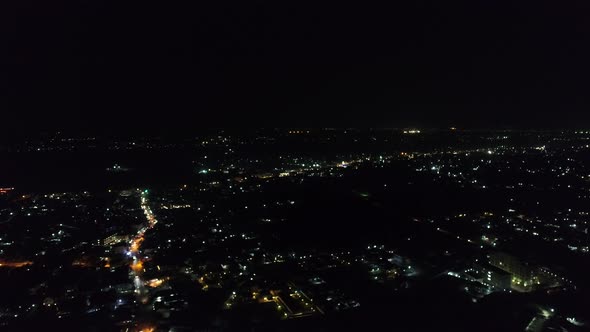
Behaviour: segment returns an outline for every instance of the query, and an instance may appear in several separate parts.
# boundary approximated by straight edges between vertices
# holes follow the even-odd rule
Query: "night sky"
[[[353,126],[394,127],[413,126],[481,128],[485,127],[532,128],[586,127],[589,123],[590,26],[588,1],[524,1],[504,0],[436,1],[420,0],[388,1],[381,4],[363,1],[198,1],[76,0],[64,1],[21,0],[5,2],[0,9],[1,56],[0,105],[7,130],[70,128],[163,128],[294,126]]]

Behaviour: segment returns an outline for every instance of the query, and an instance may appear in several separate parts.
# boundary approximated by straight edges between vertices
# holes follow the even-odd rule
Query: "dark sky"
[[[416,0],[370,2],[364,1],[251,1],[19,0],[0,5],[1,50],[0,103],[3,126],[17,130],[45,128],[102,127],[123,129],[136,126],[169,128],[291,126],[406,126],[519,127],[584,127],[589,125],[590,23],[588,1],[531,1],[497,0],[442,1]]]

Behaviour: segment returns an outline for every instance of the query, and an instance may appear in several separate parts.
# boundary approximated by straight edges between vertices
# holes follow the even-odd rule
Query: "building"
[[[508,272],[492,265],[483,263],[484,264],[475,264],[474,269],[476,273],[477,278],[482,282],[502,290],[507,290],[511,289],[512,285],[512,275]]]
[[[128,235],[123,235],[113,234],[103,240],[103,244],[106,246],[112,246],[122,242],[126,242],[130,241],[131,237]]]
[[[528,291],[532,290],[533,285],[538,284],[539,282],[534,269],[514,256],[500,252],[494,253],[489,256],[489,264],[511,274],[512,278],[512,288],[521,291]]]

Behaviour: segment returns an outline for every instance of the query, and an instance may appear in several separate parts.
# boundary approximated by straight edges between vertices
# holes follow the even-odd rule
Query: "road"
[[[154,227],[158,222],[148,204],[148,190],[141,191],[141,207],[146,218],[146,225],[140,228],[132,240],[131,240],[126,254],[133,259],[130,263],[131,275],[135,290],[136,295],[140,303],[146,304],[148,301],[148,291],[146,287],[146,281],[143,277],[144,268],[143,267],[144,262],[141,256],[141,245],[144,240],[145,233]]]

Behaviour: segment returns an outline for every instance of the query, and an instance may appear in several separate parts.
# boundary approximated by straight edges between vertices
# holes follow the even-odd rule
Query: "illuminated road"
[[[144,240],[144,236],[146,231],[154,227],[158,222],[149,206],[147,197],[148,193],[148,189],[141,192],[141,206],[147,221],[146,225],[140,228],[134,238],[130,241],[127,253],[132,259],[130,263],[131,275],[135,290],[136,296],[141,303],[146,304],[148,300],[146,282],[143,277],[144,268],[143,266],[144,262],[140,253],[141,245]]]

